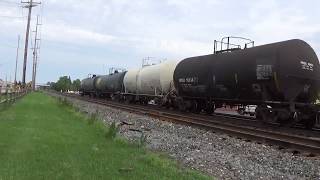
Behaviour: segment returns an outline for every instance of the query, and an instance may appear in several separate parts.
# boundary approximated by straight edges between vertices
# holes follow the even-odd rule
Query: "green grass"
[[[32,93],[23,98],[9,108],[0,112],[0,180],[5,179],[91,179],[184,179],[210,179],[197,172],[181,168],[176,163],[161,155],[149,152],[137,146],[119,138],[113,139],[109,139],[105,137],[107,130],[101,123],[96,122],[90,125],[86,118],[81,114],[76,112],[70,107],[63,105],[56,100],[42,93]]]

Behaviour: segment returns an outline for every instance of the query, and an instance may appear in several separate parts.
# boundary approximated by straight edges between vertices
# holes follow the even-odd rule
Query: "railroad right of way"
[[[206,116],[207,117],[185,115],[179,114],[175,112],[169,112],[162,109],[154,109],[148,106],[143,107],[134,105],[121,104],[110,101],[95,99],[86,98],[78,96],[75,96],[75,98],[80,98],[87,101],[104,105],[127,111],[136,113],[143,114],[166,121],[170,121],[178,123],[182,123],[190,125],[209,129],[210,130],[221,132],[230,135],[248,140],[252,140],[266,144],[270,144],[279,146],[281,148],[285,148],[291,150],[295,153],[310,153],[306,156],[311,156],[320,155],[320,137],[309,137],[292,134],[288,134],[284,133],[274,130],[270,130],[258,128],[253,128],[249,126],[244,126],[240,124],[233,124],[229,122],[225,122],[226,117],[216,117],[214,118]]]
[[[207,173],[222,179],[228,178],[233,179],[256,179],[260,178],[269,179],[315,179],[320,178],[320,160],[316,157],[297,156],[289,151],[280,151],[277,146],[273,146],[245,141],[235,137],[231,137],[225,134],[215,133],[211,130],[195,128],[188,125],[177,124],[158,120],[158,119],[126,112],[118,109],[69,97],[68,99],[76,106],[86,113],[94,113],[98,112],[102,119],[108,124],[115,122],[119,124],[125,121],[129,125],[121,126],[120,132],[122,136],[130,140],[137,140],[140,136],[139,132],[129,130],[136,129],[143,131],[147,138],[147,147],[153,150],[166,152],[175,159],[179,160],[184,165]]]

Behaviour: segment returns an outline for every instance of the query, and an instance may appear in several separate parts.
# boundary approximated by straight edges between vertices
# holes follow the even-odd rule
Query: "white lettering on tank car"
[[[193,84],[197,84],[198,82],[198,77],[189,77],[185,78],[181,78],[179,79],[179,83]]]
[[[300,63],[302,67],[302,69],[306,70],[313,71],[313,69],[314,65],[311,63],[305,62],[307,61],[300,61]]]
[[[185,83],[185,78],[180,78],[179,81],[179,83]]]
[[[258,80],[267,80],[271,79],[272,75],[272,65],[257,65],[256,70],[257,81]]]

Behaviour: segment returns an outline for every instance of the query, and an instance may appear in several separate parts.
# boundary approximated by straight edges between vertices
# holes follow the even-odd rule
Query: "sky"
[[[148,57],[153,61],[168,60],[174,60],[179,61],[188,57],[209,54],[213,52],[213,43],[215,39],[219,40],[226,36],[239,36],[249,38],[255,41],[255,46],[259,45],[292,39],[301,39],[310,44],[319,56],[320,50],[320,0],[224,0],[163,0],[159,1],[153,0],[83,0],[79,1],[71,0],[42,0],[41,5],[33,8],[32,16],[31,29],[35,31],[36,16],[41,15],[41,45],[37,83],[45,83],[49,81],[55,81],[61,76],[67,75],[74,79],[83,79],[89,74],[106,74],[111,67],[131,69],[141,67],[142,59]],[[24,48],[24,43],[27,20],[27,10],[23,8],[19,0],[0,0],[0,79],[14,79],[15,60],[18,35],[21,37],[18,66],[17,81],[21,80]],[[27,71],[27,81],[31,81],[32,61],[32,54],[30,44]],[[31,38],[34,38],[34,33],[30,33]]]

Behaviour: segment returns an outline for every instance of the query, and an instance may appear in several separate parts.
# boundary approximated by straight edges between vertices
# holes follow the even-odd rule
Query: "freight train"
[[[228,36],[228,43],[220,42],[222,44],[227,44],[227,48],[216,51],[216,41],[214,54],[187,58],[179,62],[167,61],[156,65],[146,66],[139,69],[135,69],[102,76],[95,76],[82,80],[81,89],[81,95],[101,96],[128,103],[136,103],[147,104],[152,101],[159,105],[197,113],[204,112],[211,115],[215,109],[225,105],[236,106],[256,105],[256,117],[264,122],[276,122],[287,125],[293,125],[299,122],[309,128],[313,127],[318,120],[319,107],[315,103],[318,98],[320,75],[320,66],[316,53],[306,42],[296,39],[248,48],[246,43],[245,48],[238,46],[231,49]]]

